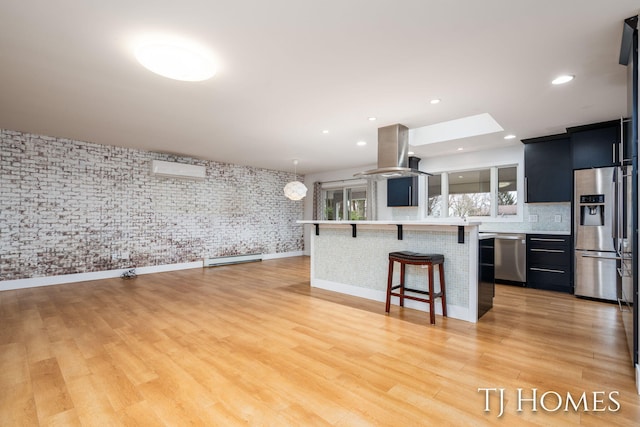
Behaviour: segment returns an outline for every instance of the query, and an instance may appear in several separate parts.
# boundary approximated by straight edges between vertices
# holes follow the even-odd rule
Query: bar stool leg
[[[434,281],[433,266],[432,262],[427,264],[428,273],[428,277],[429,299],[429,305],[430,323],[435,325],[434,293]]]
[[[388,274],[387,288],[386,299],[385,312],[389,314],[390,308],[390,304],[392,285],[393,275],[394,261],[390,259],[389,261]]]
[[[438,266],[439,270],[440,288],[442,308],[443,317],[447,317],[446,297],[445,284],[444,265],[444,261]]]
[[[401,262],[400,265],[401,265],[400,280],[400,301],[399,305],[402,307],[404,306],[404,302],[405,282],[405,266],[406,266],[404,262]]]

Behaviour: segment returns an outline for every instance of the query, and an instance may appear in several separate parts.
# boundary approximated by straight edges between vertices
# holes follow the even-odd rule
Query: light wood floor
[[[141,276],[132,280],[113,279],[22,290],[0,292],[0,424],[4,426],[73,425],[96,426],[115,425],[298,426],[587,425],[592,426],[639,425],[640,399],[634,390],[633,376],[617,306],[576,299],[572,296],[498,285],[495,307],[476,324],[436,316],[436,326],[429,325],[428,314],[393,306],[389,317],[384,314],[384,304],[309,288],[309,258],[301,257],[255,263]],[[517,412],[517,388],[524,389],[524,397],[553,390],[563,396],[604,391],[598,408],[616,407],[607,395],[612,392],[621,409],[594,413],[590,396],[588,410],[547,412],[525,401],[522,412]],[[497,394],[489,400],[491,411],[485,412],[485,396],[478,388],[504,388],[505,411],[500,419]],[[558,402],[550,394],[545,407],[553,409]]]

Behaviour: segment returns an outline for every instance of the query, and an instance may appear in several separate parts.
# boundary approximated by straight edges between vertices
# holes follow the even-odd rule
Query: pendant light
[[[307,187],[301,182],[295,180],[288,183],[284,188],[284,194],[288,199],[297,201],[303,199],[306,195],[307,191]],[[293,161],[294,165],[294,180],[297,176],[297,171],[296,167],[298,163],[297,159]]]

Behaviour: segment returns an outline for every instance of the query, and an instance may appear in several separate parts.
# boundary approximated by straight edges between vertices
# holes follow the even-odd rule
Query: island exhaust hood
[[[378,168],[361,172],[354,175],[355,177],[359,177],[371,179],[383,179],[414,176],[425,175],[430,176],[431,174],[410,168],[408,151],[409,147],[408,138],[408,128],[400,124],[395,124],[389,126],[378,128]]]

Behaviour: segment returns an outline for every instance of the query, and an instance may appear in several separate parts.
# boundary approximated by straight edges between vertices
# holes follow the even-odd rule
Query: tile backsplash
[[[480,225],[480,231],[507,232],[571,232],[571,202],[564,203],[547,203],[525,204],[522,221],[487,222]]]

